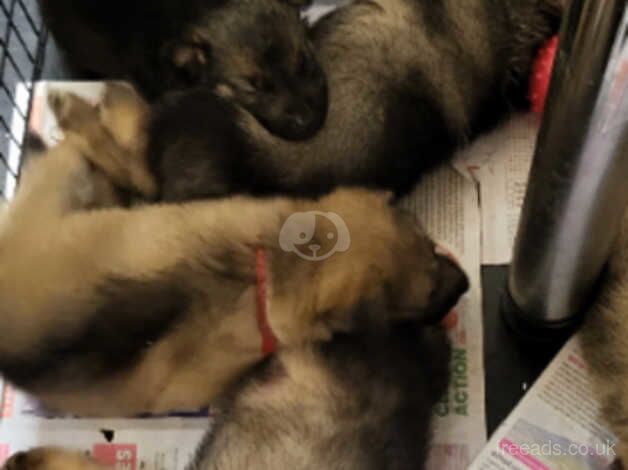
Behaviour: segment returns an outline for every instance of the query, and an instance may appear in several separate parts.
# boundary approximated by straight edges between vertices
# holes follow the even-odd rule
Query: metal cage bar
[[[19,177],[20,168],[19,163],[24,137],[24,133],[28,126],[33,88],[33,83],[41,77],[48,35],[39,14],[35,0],[0,0],[0,172],[0,199],[6,198],[8,182],[15,183]],[[19,84],[23,84],[27,94],[19,100],[15,93]]]

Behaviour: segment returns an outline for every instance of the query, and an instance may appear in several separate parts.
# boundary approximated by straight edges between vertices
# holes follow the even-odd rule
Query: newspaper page
[[[587,371],[587,365],[583,359],[577,334],[567,343],[514,410],[493,435],[488,444],[471,466],[470,470],[606,470],[614,459],[615,437],[601,424],[599,404],[595,401]]]
[[[530,113],[517,115],[494,131],[480,138],[456,156],[454,165],[464,175],[478,182],[480,189],[482,228],[482,264],[492,265],[510,263],[513,246],[533,155],[540,121],[538,116]]]
[[[472,287],[456,308],[448,325],[454,349],[451,365],[451,384],[449,392],[436,407],[435,437],[428,468],[432,470],[465,470],[486,442],[480,273],[480,215],[476,183],[464,178],[451,167],[445,167],[425,177],[414,192],[401,203],[416,214],[434,237],[462,264],[469,276]],[[91,452],[101,461],[116,464],[116,468],[168,469],[177,470],[183,468],[202,436],[211,425],[206,411],[187,417],[156,417],[145,419],[82,419],[49,415],[27,396],[0,381],[2,413],[0,417],[0,462],[12,453],[39,445],[60,445]],[[102,91],[102,84],[93,82],[41,82],[36,85],[32,105],[30,127],[38,132],[46,143],[52,145],[62,138],[47,104],[47,94],[52,89],[70,91],[96,103]]]
[[[451,374],[449,391],[435,409],[435,431],[430,459],[427,468],[431,470],[464,470],[486,442],[484,397],[484,385],[482,315],[480,266],[480,212],[476,185],[450,167],[443,167],[423,177],[414,192],[403,201],[402,205],[414,213],[435,239],[445,247],[456,258],[468,274],[471,286],[469,291],[461,300],[454,312],[453,319],[448,325],[453,351],[450,367]]]

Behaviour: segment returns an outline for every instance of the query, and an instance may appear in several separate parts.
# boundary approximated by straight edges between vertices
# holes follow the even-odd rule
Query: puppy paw
[[[66,131],[76,127],[80,128],[84,125],[85,121],[96,117],[96,109],[90,103],[73,93],[53,89],[48,92],[47,98],[49,107],[54,115],[61,130]]]
[[[109,178],[116,186],[136,192],[149,199],[154,198],[157,192],[157,183],[146,162],[145,147],[145,138],[143,127],[148,110],[147,105],[130,86],[119,83],[107,83],[101,101],[95,105],[73,93],[53,89],[48,92],[48,102],[60,128],[66,136],[73,135],[75,144],[80,146],[82,155]]]

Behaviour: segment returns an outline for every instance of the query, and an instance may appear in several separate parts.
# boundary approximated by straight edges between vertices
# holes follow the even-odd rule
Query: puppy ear
[[[189,85],[201,83],[205,77],[210,59],[211,52],[209,46],[186,42],[178,42],[165,46],[165,54],[167,63],[173,68],[177,79],[184,82]]]

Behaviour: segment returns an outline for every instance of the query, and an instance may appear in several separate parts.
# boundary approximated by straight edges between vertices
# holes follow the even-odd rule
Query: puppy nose
[[[431,299],[433,302],[440,303],[446,310],[453,307],[459,299],[469,288],[469,279],[460,266],[447,256],[437,255],[439,267],[435,281],[436,286]]]
[[[284,121],[286,125],[286,135],[283,136],[295,140],[301,140],[309,138],[317,132],[321,127],[325,117],[325,113],[318,109],[309,105],[305,101],[300,101],[292,104],[284,111]]]
[[[456,263],[446,256],[437,255],[438,268],[434,276],[434,287],[429,299],[430,307],[426,310],[425,320],[430,323],[438,322],[454,307],[460,298],[469,288],[469,279],[461,268]]]
[[[320,250],[321,246],[317,244],[312,244],[308,245],[308,247],[315,255],[317,251]]]

